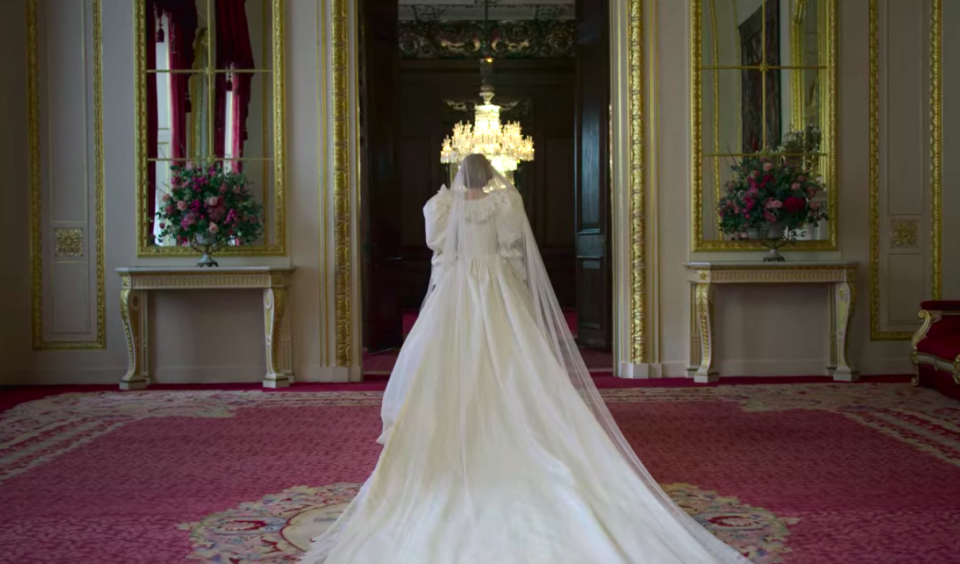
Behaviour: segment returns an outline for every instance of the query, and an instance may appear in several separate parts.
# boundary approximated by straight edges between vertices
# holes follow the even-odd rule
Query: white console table
[[[287,387],[293,379],[292,362],[292,349],[289,318],[286,313],[289,309],[288,291],[294,268],[258,267],[201,268],[195,267],[131,267],[116,269],[123,281],[120,297],[120,309],[126,335],[128,354],[128,370],[120,382],[120,390],[134,390],[146,388],[151,382],[149,356],[147,291],[215,290],[263,289],[264,329],[267,371],[262,386],[269,388]]]
[[[825,261],[821,262],[692,262],[687,264],[691,303],[690,368],[696,382],[705,383],[717,381],[719,375],[714,371],[713,318],[714,286],[720,284],[816,284],[827,285],[829,289],[830,319],[830,363],[826,372],[838,381],[856,381],[858,377],[847,361],[847,338],[855,303],[856,262],[842,261]]]

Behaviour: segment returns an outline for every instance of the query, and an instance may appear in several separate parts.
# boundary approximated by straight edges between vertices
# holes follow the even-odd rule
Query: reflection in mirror
[[[735,238],[719,229],[717,206],[725,192],[722,188],[737,174],[731,169],[751,154],[764,153],[775,163],[785,163],[816,178],[823,177],[824,188],[811,201],[816,209],[828,209],[835,198],[832,182],[833,157],[831,153],[833,101],[828,94],[833,74],[829,18],[835,17],[835,0],[692,0],[697,13],[695,36],[699,69],[694,75],[698,82],[699,100],[697,106],[699,152],[696,188],[699,192],[696,247],[701,250],[728,248],[703,244]],[[791,234],[798,240],[833,240],[830,225],[825,220],[816,222]]]
[[[278,8],[277,0],[138,0],[146,46],[138,63],[145,72],[142,83],[145,90],[145,120],[138,133],[144,137],[141,169],[146,179],[144,208],[153,237],[146,237],[146,245],[176,246],[178,242],[158,236],[162,230],[154,219],[169,188],[172,163],[194,162],[205,166],[223,159],[231,171],[244,173],[265,213],[264,237],[253,244],[276,245],[278,236],[268,226],[277,224],[277,202],[275,170],[274,117],[279,111],[274,102],[276,77],[273,71],[275,24],[274,10]]]
[[[272,0],[211,0],[211,9],[215,16],[215,26],[217,39],[216,50],[217,69],[270,70],[272,66],[270,51],[272,36]]]

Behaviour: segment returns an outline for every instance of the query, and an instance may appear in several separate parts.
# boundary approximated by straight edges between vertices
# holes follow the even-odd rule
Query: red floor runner
[[[62,394],[22,404],[0,416],[0,561],[32,564],[95,562],[99,564],[197,562],[294,562],[306,537],[328,524],[370,472],[379,452],[379,393],[365,392],[281,392],[196,390],[125,393]],[[960,506],[960,403],[908,384],[814,384],[605,389],[604,394],[625,435],[665,489],[709,529],[759,563],[960,563],[960,553],[954,550]]]

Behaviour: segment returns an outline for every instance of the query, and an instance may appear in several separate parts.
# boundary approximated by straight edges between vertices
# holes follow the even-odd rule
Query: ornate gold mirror
[[[201,164],[244,173],[255,201],[263,207],[263,235],[252,244],[226,243],[219,254],[264,255],[285,255],[283,167],[283,57],[282,0],[134,0],[135,30],[137,34],[135,60],[136,100],[137,232],[139,256],[196,254],[185,242],[161,237],[161,222],[154,219],[170,188],[172,167]]]
[[[742,158],[758,154],[777,163],[788,163],[812,172],[824,189],[809,199],[817,209],[825,209],[828,219],[813,221],[790,233],[790,250],[836,250],[837,244],[838,192],[836,154],[836,0],[691,0],[692,28],[692,219],[693,251],[757,250],[763,247],[760,241],[726,233],[720,228],[718,205]]]

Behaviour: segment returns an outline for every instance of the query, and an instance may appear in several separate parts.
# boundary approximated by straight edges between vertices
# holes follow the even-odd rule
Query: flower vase
[[[216,235],[208,233],[198,233],[195,237],[192,247],[202,255],[200,260],[197,264],[197,267],[219,267],[218,263],[210,256],[218,247],[219,240]]]
[[[765,226],[763,241],[768,250],[767,254],[763,258],[763,262],[784,262],[785,258],[779,253],[779,248],[783,247],[789,242],[785,235],[786,230],[784,225],[780,223],[776,223]]]
[[[780,254],[779,249],[786,245],[790,242],[786,236],[786,230],[784,225],[780,223],[773,223],[761,227],[757,229],[752,229],[748,230],[748,237],[753,240],[761,241],[768,250],[763,259],[764,262],[784,262],[785,258]]]

